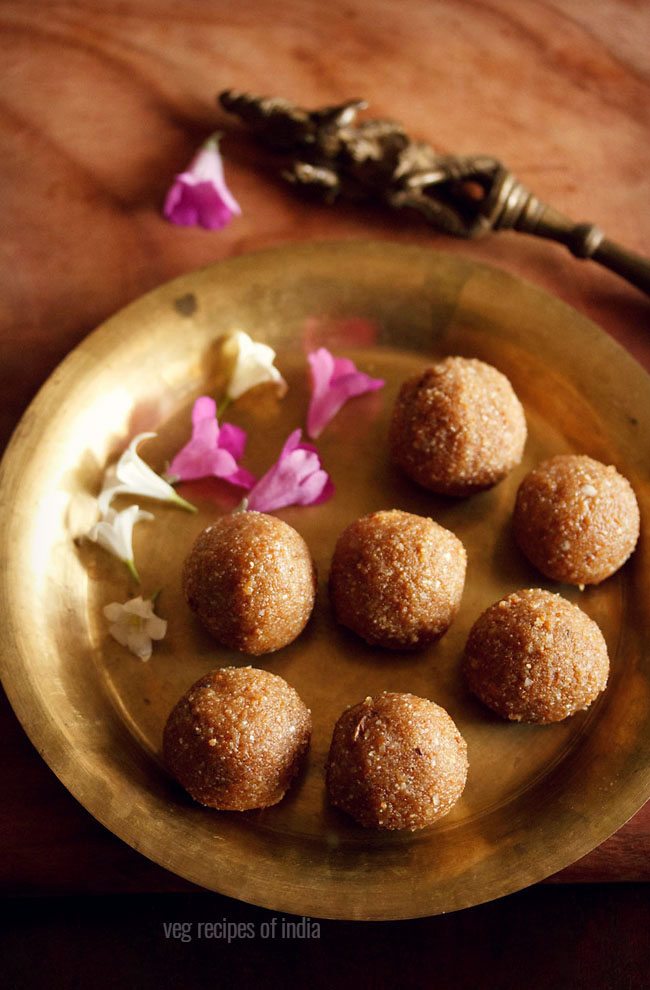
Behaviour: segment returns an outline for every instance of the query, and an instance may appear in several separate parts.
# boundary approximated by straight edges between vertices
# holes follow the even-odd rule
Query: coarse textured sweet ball
[[[528,589],[513,593],[488,608],[478,619],[470,631],[464,658],[464,672],[471,691],[485,704],[502,717],[515,721],[547,723],[560,721],[588,707],[606,687],[609,669],[607,646],[598,625],[579,608],[558,595],[539,589]]]
[[[398,510],[376,512],[358,519],[345,529],[337,541],[330,571],[329,591],[336,618],[371,644],[394,649],[409,649],[424,646],[436,640],[446,632],[458,611],[464,586],[466,566],[466,554],[463,544],[455,535],[430,519]]]
[[[275,517],[247,510],[224,516],[205,529],[199,536],[185,561],[183,572],[183,587],[186,601],[208,630],[221,645],[254,655],[272,652],[290,644],[304,628],[312,612],[316,591],[316,569],[305,541],[292,527]]]
[[[527,433],[524,411],[508,379],[495,368],[479,360],[459,357],[448,357],[402,384],[393,412],[390,430],[390,446],[393,459],[413,481],[436,493],[457,496],[465,496],[492,486],[501,480],[521,460]]]
[[[597,584],[609,577],[622,566],[634,550],[638,539],[640,521],[638,504],[631,484],[612,466],[607,466],[585,455],[559,455],[544,461],[524,478],[518,490],[514,514],[514,531],[518,545],[533,564],[545,575],[555,580],[578,585]]]
[[[327,788],[330,801],[365,827],[417,830],[428,826],[448,813],[462,795],[468,771],[467,745],[447,711],[430,701],[407,693],[384,692],[375,698],[369,697],[345,711],[336,722],[326,768]]]
[[[280,677],[261,669],[229,667],[213,671],[196,682],[174,707],[165,726],[163,740],[163,758],[170,772],[198,803],[221,810],[242,811],[272,806],[282,799],[299,769],[310,740],[311,730],[311,715],[295,690]]]

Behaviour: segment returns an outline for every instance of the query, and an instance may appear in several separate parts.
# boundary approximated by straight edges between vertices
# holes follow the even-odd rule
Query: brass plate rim
[[[200,274],[216,273],[225,277],[229,269],[245,268],[258,259],[274,257],[336,257],[341,252],[353,255],[360,251],[394,256],[428,258],[433,266],[439,258],[467,271],[469,279],[475,272],[489,278],[494,274],[505,284],[524,285],[541,299],[552,298],[533,285],[493,267],[433,250],[384,242],[350,240],[342,242],[327,241],[298,246],[288,245],[217,262],[178,277],[135,300],[96,329],[68,355],[38,392],[20,421],[5,452],[0,471],[0,502],[5,508],[12,505],[12,496],[19,487],[20,460],[25,441],[38,425],[39,417],[64,385],[67,375],[95,351],[97,344],[108,345],[113,334],[113,321],[165,290],[168,295],[181,295]],[[109,805],[77,778],[63,739],[30,683],[15,676],[24,661],[14,635],[9,635],[0,652],[0,675],[9,700],[32,743],[70,793],[100,822],[129,845],[153,861],[192,882],[204,885],[200,872],[152,848],[139,831],[124,821],[115,821]],[[650,765],[620,785],[624,800],[617,802],[617,813],[602,818],[600,827],[567,845],[563,856],[555,856],[551,867],[544,859],[535,870],[528,871],[523,881],[521,876],[503,878],[480,898],[470,892],[466,899],[460,898],[446,910],[457,910],[504,896],[555,873],[598,846],[636,813],[650,795]],[[427,916],[431,913],[422,905],[388,912],[380,906],[366,905],[363,910],[340,904],[310,916],[336,919],[393,920]],[[308,914],[297,901],[295,893],[290,890],[284,895],[274,890],[268,897],[262,890],[241,898],[272,910]],[[581,323],[601,338],[604,349],[638,373],[645,374],[635,360],[592,322],[578,313]],[[5,552],[14,536],[11,513],[5,511],[0,522],[0,547]],[[12,598],[7,574],[3,572],[0,581],[0,599],[6,614]],[[214,889],[233,897],[243,897],[226,875]],[[136,742],[124,731],[126,746],[137,752]],[[553,298],[553,306],[574,313],[566,304]]]

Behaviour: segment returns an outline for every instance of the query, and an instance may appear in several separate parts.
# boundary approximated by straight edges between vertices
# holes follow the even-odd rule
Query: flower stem
[[[139,584],[140,582],[140,577],[136,568],[134,560],[130,559],[131,560],[125,560],[124,562],[129,572],[135,581]]]
[[[220,419],[223,414],[228,407],[231,403],[231,398],[227,395],[218,403],[217,412],[217,419]]]
[[[197,513],[198,511],[197,507],[180,496],[180,495],[176,494],[173,498],[170,498],[170,501],[189,512],[193,513]]]

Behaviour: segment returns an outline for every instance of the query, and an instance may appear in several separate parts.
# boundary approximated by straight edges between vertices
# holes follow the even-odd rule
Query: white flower
[[[136,449],[140,442],[146,438],[155,437],[156,433],[141,433],[134,438],[116,463],[106,471],[102,490],[98,498],[98,505],[102,517],[106,517],[114,497],[121,494],[130,494],[144,496],[164,501],[169,501],[195,513],[196,508],[178,495],[171,485],[153,471],[138,455]]]
[[[139,582],[139,576],[135,567],[132,540],[134,524],[142,520],[150,520],[154,518],[153,514],[140,510],[137,505],[132,505],[120,512],[108,508],[103,519],[96,523],[86,535],[90,540],[96,542],[126,564],[134,578]]]
[[[235,366],[227,390],[227,397],[231,400],[235,400],[250,389],[259,384],[267,382],[275,383],[280,397],[287,392],[287,384],[273,363],[276,357],[275,351],[269,345],[254,342],[248,334],[242,331],[237,331],[228,338],[226,349],[237,348],[237,353]]]
[[[152,640],[162,640],[166,634],[167,622],[156,615],[153,610],[153,602],[139,596],[122,604],[115,602],[104,607],[103,612],[110,623],[109,632],[120,645],[125,646],[143,662],[150,659],[152,652]]]

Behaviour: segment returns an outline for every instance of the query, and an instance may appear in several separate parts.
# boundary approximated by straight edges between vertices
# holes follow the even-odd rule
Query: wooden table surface
[[[417,219],[386,215],[369,208],[323,208],[296,198],[263,163],[253,144],[216,108],[215,94],[229,87],[290,98],[312,108],[358,96],[369,100],[373,115],[393,117],[442,153],[488,152],[506,162],[537,195],[577,220],[596,221],[612,238],[641,253],[650,253],[650,174],[648,45],[650,6],[633,0],[328,0],[286,0],[281,6],[260,0],[81,0],[74,2],[0,0],[0,389],[0,441],[4,444],[34,393],[69,350],[106,317],[147,290],[176,275],[221,258],[298,240],[368,237],[423,244],[487,262],[527,278],[592,318],[650,368],[650,303],[641,293],[591,262],[577,262],[562,247],[510,232],[475,242],[456,241],[436,234]],[[37,756],[3,698],[0,704],[0,844],[0,887],[4,893],[167,891],[192,889],[123,845],[79,807]],[[172,176],[186,165],[199,142],[217,127],[224,131],[223,150],[230,185],[244,213],[220,233],[174,227],[161,218],[161,205]],[[650,804],[613,838],[556,879],[581,881],[650,879]]]

